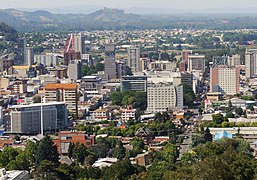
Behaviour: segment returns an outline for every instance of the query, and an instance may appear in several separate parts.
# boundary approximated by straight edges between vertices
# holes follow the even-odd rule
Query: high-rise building
[[[34,55],[34,63],[40,63],[46,66],[55,66],[59,64],[58,60],[58,56],[54,55]]]
[[[210,77],[211,75],[210,82],[210,92],[219,92],[223,94],[224,95],[234,95],[238,93],[239,91],[239,84],[240,78],[239,80],[240,72],[240,68],[238,67],[218,66],[216,67],[214,67],[210,68]]]
[[[69,51],[64,53],[64,65],[67,65],[71,62],[69,61],[81,59],[81,57],[80,52],[77,52],[73,50],[71,50]]]
[[[165,84],[166,83],[161,83],[157,84],[148,84],[147,91],[147,111],[156,113],[157,112],[163,112],[169,110],[178,109],[182,109],[183,107],[183,86],[175,86],[169,83]]]
[[[121,91],[133,90],[134,91],[142,91],[146,92],[147,90],[147,76],[123,76],[121,80]]]
[[[212,58],[212,62],[213,66],[224,65],[228,65],[228,62],[229,56],[225,55],[226,56],[215,56]]]
[[[182,53],[182,61],[186,61],[187,62],[189,58],[189,54],[190,55],[194,52],[191,50],[183,50]]]
[[[0,57],[0,72],[7,71],[10,67],[14,65],[14,60],[12,56],[8,54],[6,54]]]
[[[119,79],[126,74],[126,70],[127,66],[126,68],[126,63],[121,61],[117,62],[116,63],[116,69],[117,75],[117,79]]]
[[[107,79],[116,79],[117,77],[116,63],[115,58],[115,45],[113,44],[105,44],[105,75]]]
[[[74,81],[75,81],[82,78],[82,64],[80,60],[74,60],[70,61],[70,62],[68,66],[68,72],[69,78],[73,80]]]
[[[245,59],[245,74],[246,78],[252,78],[257,76],[257,49],[248,49],[250,50],[246,50]]]
[[[237,66],[241,65],[241,59],[240,55],[236,54],[237,55],[232,55],[232,56],[228,58],[228,66]]]
[[[11,129],[6,129],[12,133],[29,134],[35,134],[40,133],[41,129],[41,110],[43,110],[43,127],[44,131],[54,131],[63,129],[68,126],[67,112],[67,108],[64,102],[55,102],[53,103],[46,103],[40,104],[40,103],[28,105],[19,105],[11,106],[10,109],[10,113]]]
[[[157,70],[166,71],[164,70],[170,71],[175,70],[177,66],[176,62],[164,61],[155,61],[153,62],[152,62],[148,65],[148,69],[151,70]]]
[[[70,112],[75,114],[76,118],[78,117],[78,113],[77,90],[77,85],[75,84],[46,84],[44,88],[45,94],[45,101],[50,103],[51,102],[64,102],[67,104],[67,108],[69,111]]]
[[[205,72],[205,56],[203,55],[195,54],[193,55],[189,55],[188,58],[188,71],[190,72],[195,71],[199,71],[203,73]]]
[[[80,33],[79,34],[75,34],[74,37],[74,48],[76,52],[80,52],[81,56],[83,54],[85,54],[85,38],[84,34]]]
[[[129,48],[128,51],[128,65],[131,69],[133,73],[141,71],[140,70],[140,49],[138,48],[131,47],[133,48]]]
[[[25,61],[25,65],[30,66],[34,63],[34,52],[32,47],[28,47],[26,48]]]
[[[181,71],[180,76],[176,77],[173,78],[173,84],[179,86],[177,85],[186,84],[189,86],[193,88],[193,74],[191,73],[186,72],[182,72]]]

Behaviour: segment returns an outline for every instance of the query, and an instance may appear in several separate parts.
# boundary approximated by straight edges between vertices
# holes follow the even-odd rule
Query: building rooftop
[[[53,102],[49,103],[41,103],[43,104],[39,103],[32,104],[26,105],[14,105],[10,107],[10,109],[19,108],[23,108],[36,107],[40,107],[41,105],[44,106],[59,105],[65,105],[65,102]]]
[[[46,84],[45,87],[45,89],[54,89],[52,90],[57,89],[77,89],[77,85],[75,84]]]
[[[15,69],[29,69],[31,67],[29,66],[11,66]],[[31,66],[34,67],[35,67],[35,65]]]

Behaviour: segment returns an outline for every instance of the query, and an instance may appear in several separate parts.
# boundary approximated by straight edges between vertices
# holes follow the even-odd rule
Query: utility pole
[[[44,135],[44,130],[43,117],[43,95],[41,95],[41,132],[42,138]]]

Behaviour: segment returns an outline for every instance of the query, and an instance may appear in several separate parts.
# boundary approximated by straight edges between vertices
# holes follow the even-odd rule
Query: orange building
[[[46,102],[64,102],[67,104],[67,108],[70,112],[75,114],[76,118],[78,117],[78,111],[77,92],[77,85],[75,84],[46,84],[44,88]]]
[[[78,143],[83,144],[87,147],[91,147],[95,145],[95,135],[86,134],[84,131],[62,131],[58,133],[58,137],[57,139],[53,139],[53,142],[57,145],[58,153],[64,155],[66,155],[68,152],[68,150],[71,142],[72,143],[76,144]]]

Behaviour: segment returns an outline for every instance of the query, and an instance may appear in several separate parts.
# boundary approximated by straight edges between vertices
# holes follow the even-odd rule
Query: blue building
[[[215,133],[214,140],[215,141],[222,139],[224,137],[228,138],[232,138],[234,136],[232,134],[227,132],[228,131],[223,130],[223,131]]]

